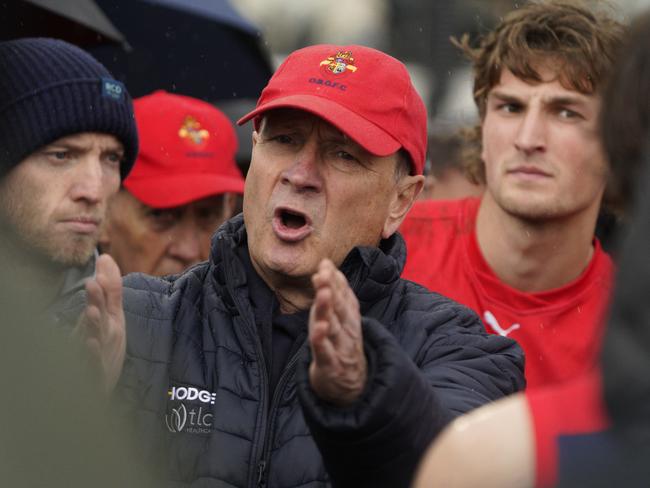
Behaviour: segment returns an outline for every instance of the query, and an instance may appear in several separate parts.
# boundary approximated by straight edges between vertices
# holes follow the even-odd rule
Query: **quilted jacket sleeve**
[[[308,369],[310,358],[308,354],[298,371],[299,394],[306,420],[323,456],[334,487],[408,487],[421,456],[440,430],[455,416],[523,388],[525,384],[523,373],[523,353],[515,341],[485,333],[482,324],[474,313],[452,302],[444,303],[425,314],[420,311],[400,316],[400,320],[409,326],[391,329],[372,319],[364,318],[363,327],[365,350],[371,369],[366,389],[358,402],[347,408],[336,407],[317,398],[309,386]]]

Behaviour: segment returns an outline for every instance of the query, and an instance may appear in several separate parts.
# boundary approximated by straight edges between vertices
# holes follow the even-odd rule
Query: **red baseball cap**
[[[191,97],[168,93],[161,90],[134,100],[134,109],[140,142],[140,150],[133,168],[124,182],[124,187],[143,203],[154,208],[168,208],[186,204],[210,196],[228,192],[243,193],[244,179],[236,164],[237,137],[232,123],[224,114],[211,104]]]
[[[425,105],[413,85],[406,67],[400,61],[378,50],[358,45],[343,46],[329,45],[316,45],[297,50],[290,54],[276,71],[263,91],[254,110],[240,119],[237,123],[242,124],[269,110],[279,108],[297,108],[313,113],[338,128],[372,154],[379,156],[388,156],[402,147],[411,155],[414,174],[421,174],[424,166],[427,140],[427,117]]]

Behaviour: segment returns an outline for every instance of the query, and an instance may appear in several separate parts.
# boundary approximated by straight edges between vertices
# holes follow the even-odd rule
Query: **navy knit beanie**
[[[123,144],[125,152],[124,161],[120,169],[123,180],[134,163],[138,150],[138,139],[131,98],[122,83],[113,79],[108,70],[88,53],[77,47],[61,40],[45,38],[24,38],[0,43],[0,177],[4,176],[7,172],[36,150],[62,137],[83,132],[95,132],[112,134]]]

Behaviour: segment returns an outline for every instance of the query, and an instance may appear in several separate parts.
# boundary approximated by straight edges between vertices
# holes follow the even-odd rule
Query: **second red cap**
[[[140,150],[133,168],[124,182],[125,188],[146,205],[157,208],[167,208],[186,204],[202,198],[228,192],[243,193],[244,179],[236,164],[237,137],[232,123],[224,114],[211,104],[194,98],[160,91],[134,100],[134,110],[140,141]]]

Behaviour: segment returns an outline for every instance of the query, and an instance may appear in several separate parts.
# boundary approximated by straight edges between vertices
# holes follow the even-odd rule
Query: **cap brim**
[[[224,193],[244,193],[244,180],[242,179],[206,173],[185,175],[167,175],[154,178],[128,178],[124,184],[125,188],[144,204],[156,208],[169,208],[187,204],[194,201],[211,196]]]
[[[397,151],[402,145],[389,134],[378,126],[338,103],[329,99],[313,95],[299,94],[275,99],[258,107],[238,120],[236,124],[241,125],[267,111],[279,108],[292,108],[304,110],[320,117],[339,129],[370,153],[377,156],[387,156]]]

